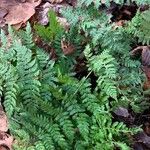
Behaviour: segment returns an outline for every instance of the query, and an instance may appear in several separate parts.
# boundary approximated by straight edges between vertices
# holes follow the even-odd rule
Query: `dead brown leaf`
[[[125,20],[120,20],[116,22],[115,23],[113,27],[113,29],[118,29],[116,28],[121,27],[125,25],[127,21]]]
[[[148,46],[146,47],[142,50],[142,64],[145,66],[150,66],[150,48]]]
[[[129,117],[130,114],[129,113],[127,109],[122,107],[118,107],[114,112],[117,116],[125,117]]]
[[[132,56],[141,55],[142,61],[142,66],[143,64],[142,68],[146,76],[147,80],[145,81],[143,86],[144,90],[146,90],[150,88],[150,46],[139,46],[137,47],[131,51],[131,54]]]
[[[144,131],[149,137],[150,133],[150,123],[148,121],[144,123]]]
[[[7,132],[8,128],[7,123],[7,118],[5,112],[3,110],[2,106],[0,106],[0,131],[5,132]]]
[[[37,12],[36,12],[38,24],[39,23],[42,25],[47,25],[49,22],[48,14],[49,10],[54,10],[52,11],[56,12],[57,15],[61,13],[62,8],[66,7],[65,6],[65,4],[54,4],[47,2],[43,4],[41,4],[41,5]],[[68,24],[65,18],[63,18],[57,17],[59,22],[63,24],[62,25],[66,28],[67,24]]]
[[[21,2],[14,0],[1,0],[0,3],[1,8],[6,9],[8,13],[4,18],[5,20],[5,24],[9,24],[15,26],[17,28],[18,28],[23,24],[25,23],[34,15],[35,11],[35,7],[39,5],[41,2],[41,0],[26,0],[26,2]]]
[[[7,134],[8,133],[0,132],[0,148],[3,148],[4,150],[4,146],[10,148],[8,149],[12,150],[13,137]]]
[[[0,8],[0,18],[4,18],[8,13],[8,10],[4,8]]]
[[[146,150],[141,143],[136,142],[135,144],[134,142],[133,149],[136,150]]]
[[[62,39],[61,42],[61,47],[64,54],[64,55],[68,55],[72,54],[75,50],[74,46],[70,43],[66,41],[64,40],[66,39]]]
[[[51,3],[60,3],[64,1],[65,0],[47,0]]]
[[[135,137],[137,141],[138,142],[143,144],[148,148],[150,149],[150,137],[146,134],[144,133],[146,132],[142,132],[138,133]]]
[[[146,66],[143,66],[142,68],[145,74],[147,79],[146,80],[143,85],[143,89],[146,90],[150,89],[150,67]]]
[[[50,9],[52,4],[51,4],[48,2],[45,3],[40,6],[40,8],[36,14],[37,16],[37,20],[39,24],[43,25],[47,25],[49,22],[48,13]]]
[[[9,135],[6,133],[8,130],[8,123],[6,115],[4,111],[3,110],[2,106],[0,104],[0,150],[11,150],[12,149],[13,137]]]

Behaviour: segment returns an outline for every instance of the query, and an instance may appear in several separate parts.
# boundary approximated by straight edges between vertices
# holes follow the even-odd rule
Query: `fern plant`
[[[98,84],[98,90],[92,91],[91,86],[91,82],[88,75],[79,80],[73,76],[66,73],[59,69],[59,62],[57,61],[50,60],[48,54],[33,44],[29,49],[27,42],[32,43],[34,42],[32,41],[25,42],[32,36],[30,25],[28,24],[26,31],[22,31],[21,34],[16,34],[11,30],[9,35],[11,40],[8,41],[7,38],[2,31],[1,36],[2,45],[0,48],[0,66],[1,83],[0,87],[5,109],[9,119],[9,126],[11,134],[15,137],[15,141],[14,150],[42,150],[63,149],[67,150],[72,149],[80,150],[89,149],[98,149],[109,150],[118,147],[124,150],[130,149],[129,145],[120,137],[131,135],[139,131],[139,128],[129,128],[121,122],[115,122],[112,120],[111,111],[112,109],[109,104],[109,98],[112,97],[116,99],[117,96],[113,93],[111,97],[110,92],[111,91],[105,92],[105,90],[98,91],[101,87],[105,86],[105,82],[101,84]],[[97,75],[103,77],[98,80],[105,78],[109,80],[116,79],[116,72],[114,66],[110,66],[114,59],[106,49],[99,57],[91,56],[90,47],[86,47],[85,54],[89,62],[89,67],[90,71],[94,71]],[[99,70],[93,59],[97,60],[101,58],[100,62],[101,67]],[[109,74],[113,73],[113,79]]]
[[[58,64],[59,62],[59,69],[63,70],[63,72],[71,74],[74,74],[73,70],[76,63],[76,58],[80,55],[83,41],[82,35],[79,35],[78,32],[78,28],[76,27],[69,27],[71,28],[67,31],[66,32],[62,26],[61,26],[57,20],[57,17],[55,12],[51,10],[48,14],[49,18],[49,22],[50,22],[48,27],[45,27],[41,25],[35,25],[34,28],[36,31],[36,32],[41,38],[43,40],[52,48],[54,49],[54,53],[58,59],[57,60]],[[73,36],[76,35],[75,37]],[[72,38],[73,37],[75,38]]]
[[[134,19],[124,28],[122,27],[114,28],[114,24],[110,21],[111,15],[107,15],[105,11],[97,11],[102,2],[90,0],[87,1],[81,0],[75,9],[69,8],[65,9],[62,13],[68,20],[71,26],[69,31],[65,32],[58,23],[54,12],[50,12],[50,23],[48,27],[36,25],[37,33],[54,49],[57,55],[57,60],[51,60],[48,54],[42,49],[36,46],[33,41],[31,26],[28,24],[25,31],[15,32],[9,26],[9,34],[6,36],[2,30],[0,37],[1,38],[0,55],[0,90],[1,98],[9,120],[9,128],[11,133],[15,138],[14,150],[19,150],[83,150],[87,149],[92,150],[99,149],[106,150],[110,150],[118,148],[122,150],[128,150],[132,149],[132,142],[129,137],[142,129],[135,127],[129,127],[121,122],[114,121],[111,112],[119,106],[130,107],[133,111],[139,112],[146,108],[142,106],[143,94],[142,83],[145,78],[140,68],[140,64],[139,60],[132,59],[130,56],[131,45],[136,41],[132,38],[137,35],[140,39],[139,33],[145,33],[145,26],[142,32],[142,22],[146,20],[147,11],[138,16],[139,20]],[[76,59],[81,56],[84,61],[86,70],[86,74],[82,75],[79,80],[75,75],[75,69]],[[62,47],[62,40],[74,47],[74,51],[66,56]],[[116,1],[117,4],[124,4],[126,1]],[[137,29],[138,34],[134,35],[132,31]],[[95,83],[93,84],[93,78]]]
[[[122,27],[114,28],[114,24],[110,22],[111,15],[106,14],[106,12],[102,10],[96,12],[94,6],[89,6],[87,10],[83,5],[79,5],[76,9],[68,8],[68,10],[62,13],[70,22],[72,26],[76,26],[80,29],[79,33],[83,32],[85,39],[89,39],[87,42],[88,48],[84,51],[87,62],[87,67],[92,70],[97,78],[97,84],[95,88],[97,90],[101,90],[114,99],[120,99],[112,102],[112,107],[117,106],[121,104],[126,107],[131,106],[133,110],[137,112],[141,111],[146,108],[139,105],[142,101],[143,97],[143,93],[142,84],[145,78],[140,68],[140,62],[131,58],[130,54],[131,46],[135,41],[133,39],[133,35],[128,32],[126,28]],[[71,16],[75,16],[74,18]],[[73,18],[73,20],[70,19]]]
[[[142,42],[142,44],[146,44],[149,45],[150,43],[150,17],[149,13],[150,15],[150,10],[145,10],[147,11],[141,12],[143,13],[137,12],[136,16],[132,19],[131,23],[129,23],[128,31],[132,34],[134,34],[135,37],[138,37],[139,42]]]
[[[110,55],[108,50],[104,50],[100,55],[92,56],[91,51],[89,46],[87,46],[84,52],[85,56],[89,62],[89,64],[88,68],[96,73],[98,77],[97,81],[98,86],[102,91],[106,92],[107,95],[115,99],[117,99],[117,89],[115,84],[116,84],[115,80],[117,76],[117,72],[115,66],[115,59]]]

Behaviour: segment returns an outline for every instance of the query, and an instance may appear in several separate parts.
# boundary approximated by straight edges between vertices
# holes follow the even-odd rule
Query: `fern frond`
[[[43,39],[47,42],[49,43],[53,41],[55,38],[55,36],[59,33],[63,32],[63,29],[59,23],[58,23],[55,12],[52,10],[50,10],[48,14],[49,20],[50,22],[48,27],[45,27],[41,25],[35,25],[34,27],[36,31],[42,39]]]
[[[130,33],[134,34],[134,36],[139,38],[139,42],[143,42],[141,43],[149,45],[150,43],[150,21],[149,17],[150,19],[149,13],[150,15],[150,10],[147,10],[142,13],[138,12],[137,12],[136,16],[132,19],[131,23],[129,23],[129,29],[128,29]]]
[[[115,59],[110,55],[108,50],[104,50],[100,55],[96,56],[92,56],[91,51],[89,46],[87,46],[84,52],[84,53],[86,57],[89,62],[89,66],[88,64],[89,69],[95,72],[98,77],[97,83],[99,88],[100,87],[101,87],[103,92],[106,92],[107,95],[114,98],[115,99],[117,99],[117,89],[114,81],[116,78],[116,72]]]
[[[26,30],[24,31],[22,31],[19,33],[22,39],[21,39],[23,44],[24,44],[27,48],[32,49],[34,45],[32,31],[31,27],[29,22],[28,21],[26,28]]]

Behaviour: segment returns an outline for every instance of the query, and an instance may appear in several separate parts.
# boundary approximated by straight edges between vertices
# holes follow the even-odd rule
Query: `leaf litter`
[[[35,9],[41,2],[41,0],[27,0],[23,1],[17,0],[19,1],[13,0],[1,0],[0,3],[0,19],[4,20],[3,21],[0,25],[3,26],[6,24],[12,25],[17,29],[18,29],[30,19],[35,13]]]

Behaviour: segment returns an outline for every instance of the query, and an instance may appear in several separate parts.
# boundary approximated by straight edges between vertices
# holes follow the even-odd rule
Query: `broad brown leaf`
[[[41,0],[27,0],[24,2],[22,2],[18,0],[0,0],[0,7],[7,10],[8,12],[8,13],[4,18],[6,22],[4,23],[8,24],[13,25],[17,28],[21,27],[21,25],[25,23],[34,15],[35,11],[35,7],[39,5],[41,2]]]

